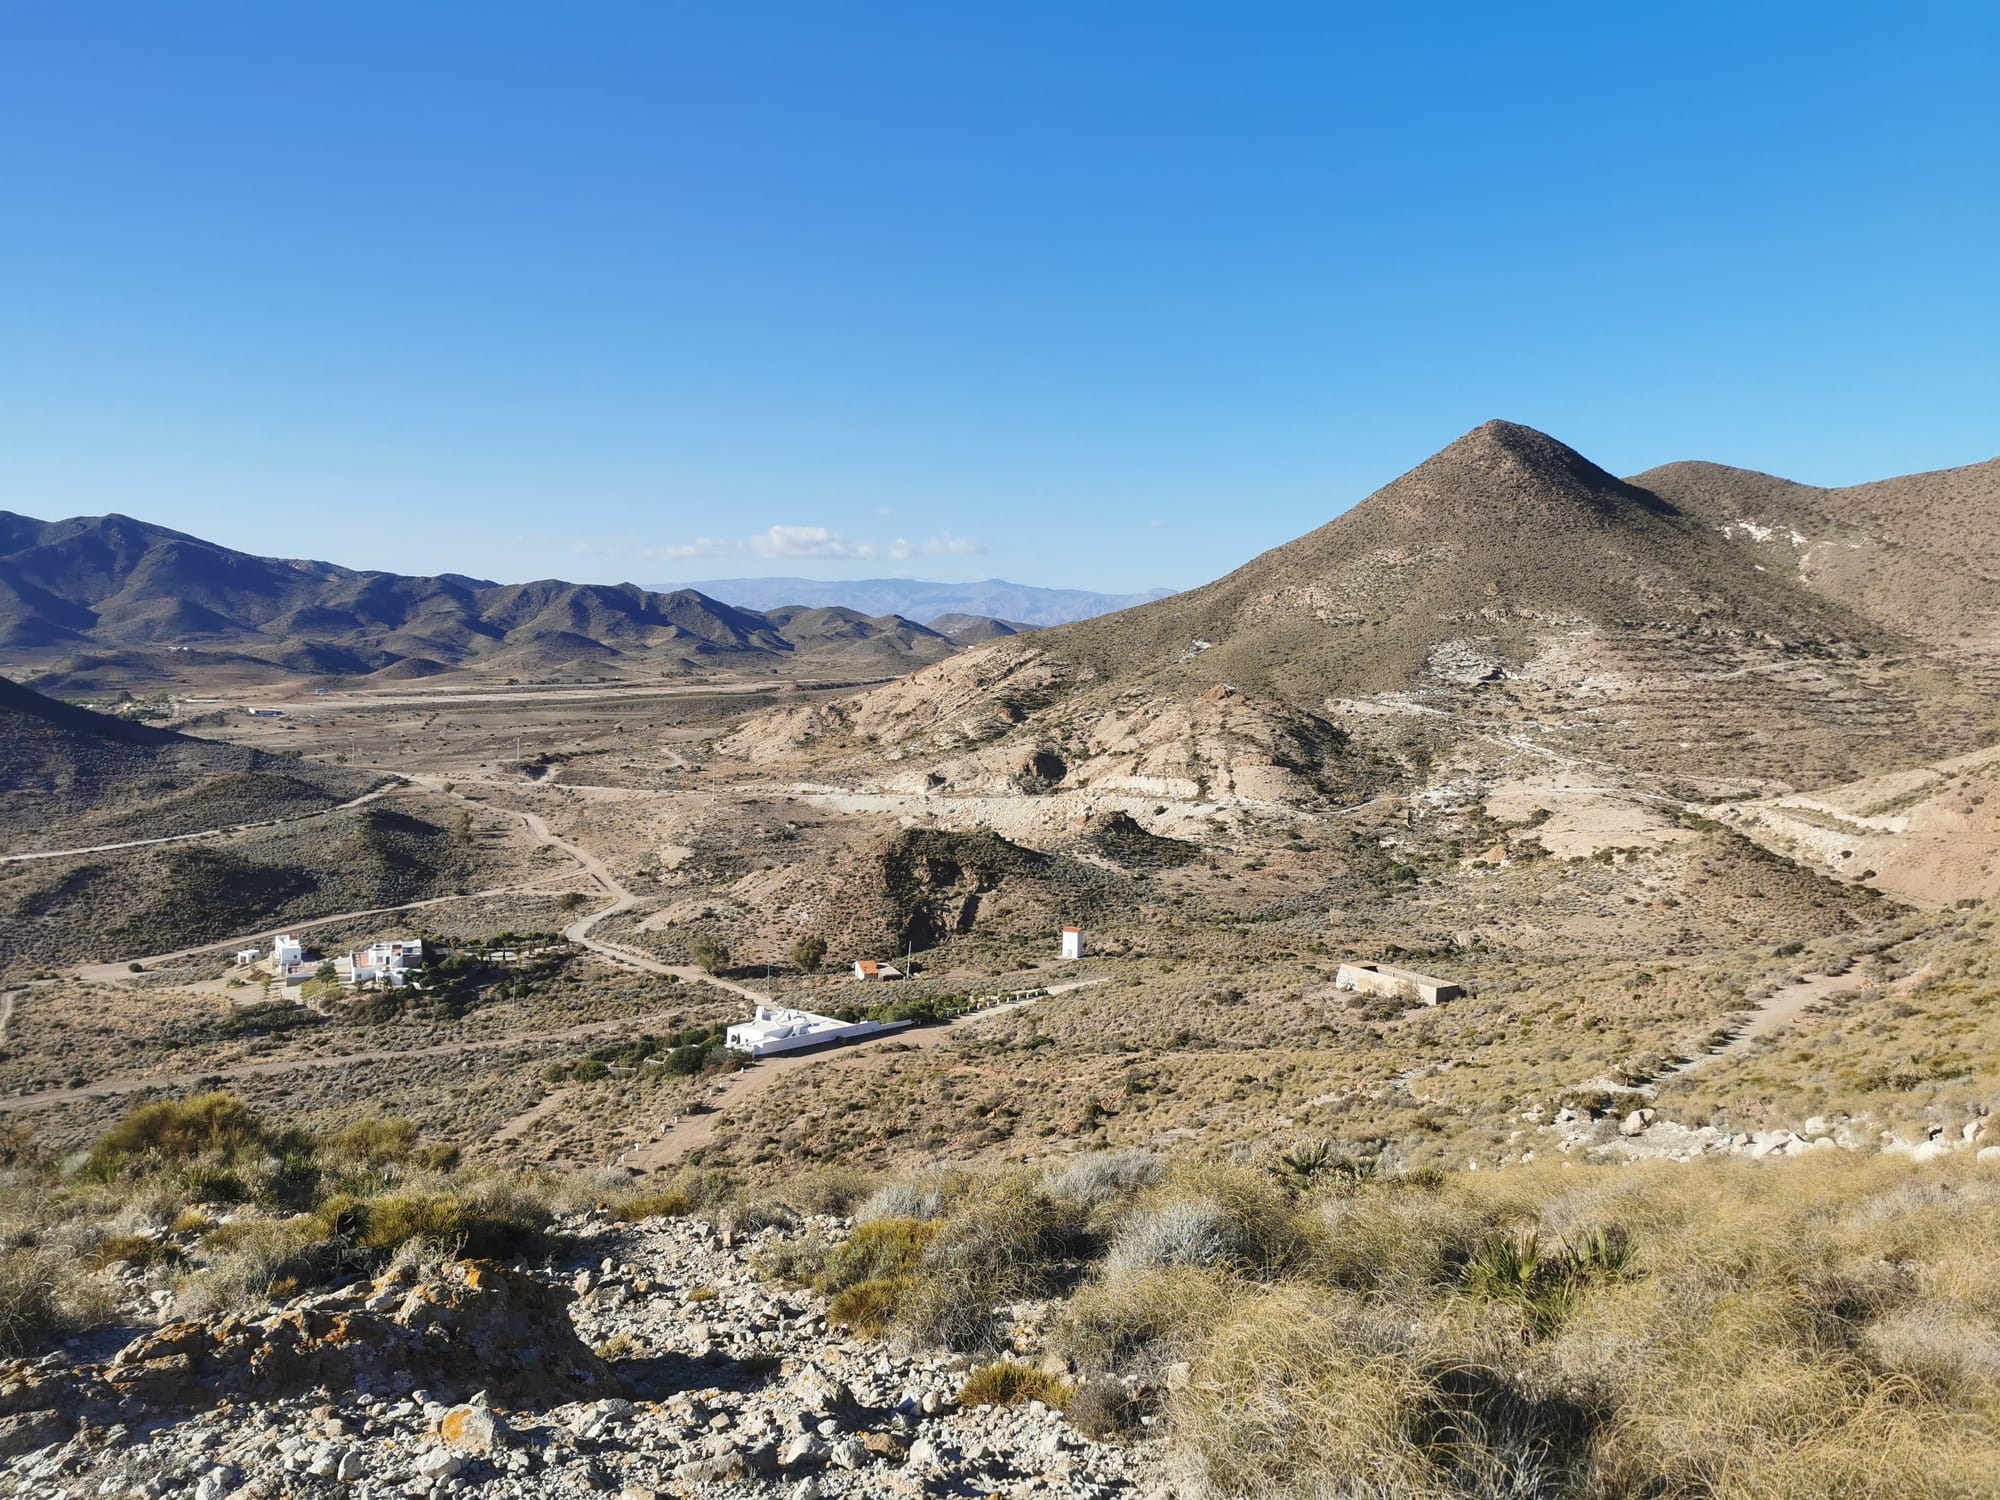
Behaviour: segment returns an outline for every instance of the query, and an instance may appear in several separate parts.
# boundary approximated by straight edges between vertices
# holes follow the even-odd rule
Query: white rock
[[[429,1481],[452,1478],[463,1468],[463,1459],[446,1448],[433,1448],[427,1450],[418,1457],[413,1466],[418,1475]]]

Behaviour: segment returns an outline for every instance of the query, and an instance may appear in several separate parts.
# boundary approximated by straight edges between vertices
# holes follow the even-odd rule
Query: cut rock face
[[[133,1341],[106,1364],[45,1373],[21,1367],[0,1374],[0,1416],[57,1408],[77,1414],[192,1411],[231,1401],[275,1401],[316,1389],[353,1390],[390,1376],[457,1398],[485,1389],[522,1407],[618,1394],[618,1379],[576,1336],[567,1311],[574,1293],[484,1261],[459,1261],[413,1284],[392,1276],[300,1299],[264,1318],[235,1315],[166,1325]]]

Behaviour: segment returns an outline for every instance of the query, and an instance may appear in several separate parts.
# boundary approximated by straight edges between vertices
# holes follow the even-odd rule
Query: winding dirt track
[[[19,1113],[153,1089],[187,1088],[211,1080],[273,1076],[302,1071],[327,1071],[371,1063],[457,1056],[543,1043],[577,1040],[658,1025],[667,1026],[684,1011],[664,1011],[578,1024],[569,1027],[399,1049],[376,1049],[229,1064],[170,1074],[158,1073],[101,1081],[81,1086],[0,1098],[0,1114]]]
[[[1860,991],[1867,981],[1860,971],[1851,969],[1843,974],[1810,976],[1776,990],[1733,1029],[1725,1042],[1659,1074],[1654,1083],[1704,1068],[1713,1063],[1740,1056],[1758,1042],[1788,1028],[1809,1010],[1833,996]]]
[[[173,1073],[150,1073],[0,1099],[0,1114],[22,1112],[153,1089],[186,1088],[211,1079],[277,1076],[296,1071],[323,1071],[370,1063],[455,1056],[522,1046],[582,1039],[669,1023],[679,1012],[657,1012],[548,1030],[400,1049],[371,1049],[338,1054],[262,1060]],[[563,851],[610,899],[607,905],[569,925],[564,936],[608,960],[646,972],[719,987],[757,1002],[770,997],[691,967],[669,965],[644,954],[589,938],[590,929],[599,921],[631,908],[635,900],[598,856],[554,834],[537,814],[517,813],[536,842]],[[536,881],[463,896],[437,897],[402,905],[337,915],[292,925],[293,932],[354,918],[514,892],[547,883],[551,876]],[[113,983],[129,974],[129,960],[79,967],[78,978]],[[144,960],[153,963],[238,947],[245,939],[238,936]],[[535,1121],[522,1117],[501,1128],[519,1134]],[[444,789],[417,778],[435,792]],[[13,992],[5,997],[10,1016]]]
[[[363,806],[401,787],[405,782],[398,778],[346,802],[330,807],[286,817],[226,825],[190,833],[64,849],[0,855],[0,865],[73,857],[194,841],[302,822]]]

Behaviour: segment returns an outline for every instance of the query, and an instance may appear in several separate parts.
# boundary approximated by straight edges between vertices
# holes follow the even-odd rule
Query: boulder
[[[290,1400],[316,1389],[357,1390],[386,1370],[449,1399],[487,1388],[519,1405],[616,1396],[617,1376],[579,1340],[569,1319],[570,1289],[483,1261],[459,1261],[420,1281],[405,1284],[392,1276],[293,1300],[270,1314],[227,1313],[213,1318],[168,1324],[139,1336],[103,1365],[78,1365],[52,1374],[20,1361],[0,1369],[0,1419],[46,1410],[94,1419],[134,1412],[190,1412],[226,1404]],[[401,1291],[391,1308],[381,1298],[390,1290]]]
[[[458,1452],[475,1456],[488,1456],[506,1446],[510,1434],[506,1421],[488,1407],[467,1404],[457,1406],[446,1412],[438,1425],[438,1435],[448,1447]]]

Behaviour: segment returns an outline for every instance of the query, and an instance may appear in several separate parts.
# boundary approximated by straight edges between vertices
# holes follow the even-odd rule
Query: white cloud
[[[834,530],[825,527],[773,525],[766,531],[750,538],[747,545],[761,558],[871,558],[879,555],[881,549],[875,543],[850,541]]]
[[[986,549],[984,542],[976,538],[957,536],[949,532],[942,532],[925,540],[921,548],[926,556],[968,556],[983,553]]]
[[[891,558],[897,560],[903,560],[909,558],[913,552],[912,544],[906,539],[898,537],[889,544],[887,555]]]

